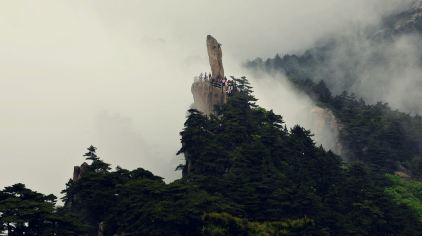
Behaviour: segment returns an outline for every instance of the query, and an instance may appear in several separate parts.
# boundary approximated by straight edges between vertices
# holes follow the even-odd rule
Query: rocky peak
[[[207,115],[213,114],[215,106],[220,106],[224,104],[227,100],[227,87],[221,82],[225,79],[222,59],[222,53],[221,44],[212,36],[208,34],[206,41],[207,48],[210,66],[211,68],[211,76],[203,75],[196,77],[192,85],[191,90],[193,95],[194,101],[193,108],[198,110]]]
[[[74,166],[73,177],[73,181],[75,181],[75,182],[79,180],[88,170],[89,169],[89,165],[85,162],[80,166]]]
[[[222,60],[222,52],[221,45],[213,36],[209,35],[208,34],[206,42],[207,44],[207,49],[209,58],[209,62],[211,67],[212,78],[217,79],[223,79],[224,77],[224,70]]]

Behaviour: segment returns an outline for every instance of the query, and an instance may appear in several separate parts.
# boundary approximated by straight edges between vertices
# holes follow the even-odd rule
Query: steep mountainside
[[[119,167],[113,170],[97,156],[95,147],[90,146],[84,156],[89,164],[85,164],[83,173],[78,178],[69,180],[63,193],[64,208],[54,209],[55,196],[47,196],[32,191],[19,184],[0,190],[0,231],[6,230],[11,235],[162,235],[206,235],[211,236],[268,235],[418,235],[422,230],[422,224],[416,212],[412,210],[400,194],[394,194],[397,188],[384,190],[390,183],[384,176],[372,171],[360,164],[344,164],[338,156],[315,145],[310,132],[298,126],[287,131],[281,116],[258,106],[246,79],[236,79],[238,86],[235,92],[215,115],[206,115],[194,109],[190,109],[181,136],[182,146],[179,152],[185,162],[177,168],[183,170],[183,178],[167,184],[159,177],[141,168],[130,171]]]
[[[84,155],[86,163],[74,168],[74,174],[63,191],[63,207],[55,207],[56,197],[35,192],[20,183],[0,190],[0,233],[6,232],[10,235],[146,235],[157,236],[168,235],[181,236],[316,235],[419,235],[422,231],[422,201],[420,182],[405,179],[385,172],[394,172],[403,176],[411,175],[417,177],[422,175],[422,118],[391,110],[388,105],[381,103],[369,105],[346,92],[334,96],[323,80],[316,82],[311,72],[326,62],[325,55],[337,44],[331,44],[323,50],[315,49],[302,56],[277,57],[264,62],[257,60],[248,65],[270,71],[282,70],[287,73],[292,83],[313,98],[321,108],[315,108],[313,112],[330,120],[328,128],[339,128],[339,135],[348,155],[355,161],[346,164],[338,155],[315,144],[311,132],[297,125],[288,130],[282,117],[257,105],[251,86],[245,77],[235,78],[230,83],[226,83],[222,66],[220,44],[214,44],[217,53],[209,59],[211,66],[215,65],[212,76],[195,82],[192,88],[196,105],[204,110],[189,109],[181,135],[181,148],[177,153],[182,159],[182,163],[175,168],[182,171],[182,178],[170,183],[165,183],[162,178],[142,168],[130,170],[119,167],[113,169],[97,155],[97,150],[92,144]],[[223,100],[211,100],[209,95],[226,93]],[[205,89],[195,87],[199,85],[208,85]]]
[[[270,73],[285,73],[290,81],[299,89],[306,93],[322,107],[330,109],[340,123],[342,128],[339,132],[339,138],[343,148],[342,154],[350,160],[361,161],[376,169],[418,177],[422,176],[422,120],[419,115],[422,111],[422,90],[421,64],[422,52],[421,48],[420,27],[422,23],[420,0],[408,10],[386,18],[381,25],[374,27],[359,34],[353,34],[331,39],[321,46],[308,50],[303,55],[286,55],[282,57],[278,55],[271,59],[263,60],[259,58],[247,63],[247,67],[253,70],[263,70]],[[406,113],[393,109],[398,108]]]
[[[411,33],[416,33],[414,32],[421,33],[422,31],[422,1],[417,0],[406,10],[393,15],[384,19],[381,30],[376,33],[381,33],[384,37],[389,35],[394,37],[400,34]]]
[[[142,169],[130,171],[119,168],[115,171],[110,171],[107,165],[97,158],[92,147],[86,155],[92,161],[88,172],[77,181],[69,181],[65,192],[66,210],[91,226],[94,233],[100,224],[103,235],[123,234],[146,235],[351,235],[417,235],[422,226],[415,213],[403,204],[394,203],[383,191],[388,182],[382,175],[378,175],[359,164],[350,165],[342,163],[339,157],[315,145],[309,131],[297,126],[290,130],[286,130],[281,117],[256,105],[250,87],[245,79],[238,79],[238,89],[215,115],[207,116],[196,110],[190,110],[181,135],[182,146],[178,153],[186,160],[177,168],[183,170],[183,178],[167,185],[158,177]]]
[[[420,35],[422,31],[422,5],[420,0],[407,10],[384,18],[380,25],[342,32],[336,36],[321,42],[317,46],[306,51],[300,55],[285,55],[281,56],[277,54],[274,58],[265,60],[258,58],[247,63],[248,68],[257,68],[269,71],[281,71],[291,78],[304,80],[309,79],[317,83],[322,79],[333,94],[338,95],[345,91],[356,94],[370,104],[374,104],[379,101],[387,102],[393,107],[412,114],[422,114],[422,94],[418,91],[422,90],[422,79],[420,75],[422,71],[422,40]]]

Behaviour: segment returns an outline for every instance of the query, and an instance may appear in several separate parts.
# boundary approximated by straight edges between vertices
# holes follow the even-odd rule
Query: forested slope
[[[63,191],[65,206],[58,211],[51,208],[53,198],[33,197],[20,194],[18,189],[7,188],[0,193],[0,225],[12,235],[20,235],[19,232],[35,232],[34,235],[40,235],[44,232],[53,232],[57,235],[94,235],[100,230],[106,235],[120,234],[131,235],[418,235],[422,229],[422,223],[415,212],[405,205],[394,202],[384,190],[388,180],[361,164],[345,164],[338,156],[315,145],[310,132],[297,125],[289,131],[283,123],[282,117],[256,105],[247,79],[238,79],[238,90],[218,112],[215,116],[208,117],[195,110],[190,110],[181,135],[182,146],[179,153],[185,162],[177,168],[183,170],[183,177],[169,184],[164,183],[161,178],[141,168],[130,171],[122,168],[113,170],[96,155],[96,149],[91,146],[85,156],[90,165],[88,171],[77,181],[70,180]],[[50,204],[41,223],[32,219],[40,219],[39,210],[26,211],[34,202]],[[73,231],[59,232],[56,226],[64,216],[73,226]]]

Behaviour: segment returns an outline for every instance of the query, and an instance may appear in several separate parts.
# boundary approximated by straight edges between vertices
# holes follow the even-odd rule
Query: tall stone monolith
[[[211,78],[207,77],[206,79],[202,78],[201,79],[197,78],[192,85],[191,89],[194,99],[193,108],[197,109],[207,115],[213,114],[215,106],[220,106],[224,104],[227,100],[227,94],[224,92],[223,87],[216,86],[216,82],[222,80],[224,77],[224,72],[222,60],[222,52],[221,45],[215,38],[208,34],[206,41],[209,60],[212,75]]]
[[[207,44],[207,49],[209,58],[209,62],[211,67],[212,78],[217,79],[223,79],[224,77],[224,70],[222,60],[222,52],[221,45],[213,36],[209,35],[208,34],[206,42]]]

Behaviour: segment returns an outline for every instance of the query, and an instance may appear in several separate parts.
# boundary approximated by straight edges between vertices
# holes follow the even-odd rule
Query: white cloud
[[[73,165],[81,164],[85,146],[96,145],[105,161],[115,164],[124,163],[124,168],[149,167],[155,174],[174,179],[173,167],[169,168],[169,163],[177,162],[175,155],[179,147],[178,132],[182,129],[186,111],[192,102],[190,87],[193,76],[203,71],[209,71],[205,45],[205,36],[212,33],[223,45],[225,66],[227,73],[237,75],[243,72],[237,66],[245,59],[260,56],[270,56],[279,51],[289,52],[301,50],[313,44],[319,37],[346,27],[351,23],[361,24],[378,20],[379,15],[390,9],[395,1],[373,0],[341,1],[335,0],[303,1],[254,1],[250,0],[218,1],[189,0],[185,1],[106,1],[61,1],[57,0],[27,1],[17,0],[0,2],[0,160],[0,186],[23,182],[32,188],[47,193],[58,193],[72,174]],[[382,11],[376,5],[384,2]]]

